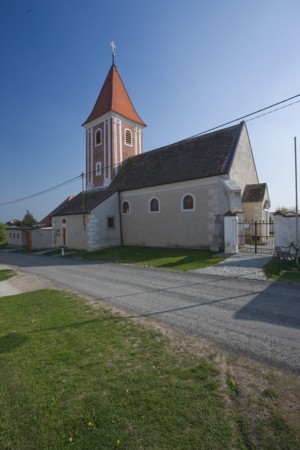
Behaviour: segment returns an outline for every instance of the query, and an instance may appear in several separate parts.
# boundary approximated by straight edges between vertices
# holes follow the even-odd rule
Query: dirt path
[[[42,277],[32,274],[25,273],[16,271],[16,275],[8,280],[0,282],[0,297],[12,295],[16,295],[21,293],[43,289],[55,289],[55,284]],[[0,270],[12,269],[13,267],[0,264]]]

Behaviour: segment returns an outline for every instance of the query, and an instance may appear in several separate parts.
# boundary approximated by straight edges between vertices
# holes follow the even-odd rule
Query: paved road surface
[[[84,293],[130,311],[134,315],[142,315],[151,316],[194,335],[204,337],[214,341],[233,351],[300,373],[300,286],[256,280],[238,279],[199,273],[182,273],[114,264],[97,264],[88,262],[41,256],[10,253],[0,251],[0,263],[16,266],[23,271],[33,273],[54,281],[58,285]]]

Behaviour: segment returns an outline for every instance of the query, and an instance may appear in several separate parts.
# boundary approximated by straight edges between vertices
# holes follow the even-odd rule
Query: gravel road
[[[99,264],[76,260],[5,252],[0,251],[0,263],[16,267],[24,273],[35,274],[53,282],[56,286],[74,290],[126,310],[135,316],[149,316],[194,335],[204,337],[220,344],[230,351],[245,355],[300,374],[300,286],[298,285],[216,275],[199,272],[182,273],[114,264]]]

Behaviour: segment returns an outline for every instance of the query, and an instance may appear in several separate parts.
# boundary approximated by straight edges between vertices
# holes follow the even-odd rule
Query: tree
[[[24,216],[22,220],[22,226],[32,226],[37,224],[38,222],[31,213],[27,210],[25,215]]]
[[[288,207],[283,206],[276,208],[275,214],[279,214],[283,215],[290,214],[295,214],[296,212],[296,208],[292,207]]]
[[[6,224],[2,223],[0,223],[0,244],[3,243],[5,243],[7,239],[6,228],[7,228]]]

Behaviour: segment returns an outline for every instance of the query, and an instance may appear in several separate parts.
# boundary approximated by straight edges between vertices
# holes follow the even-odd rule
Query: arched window
[[[182,205],[182,209],[185,210],[194,210],[195,206],[194,203],[194,197],[190,194],[183,196]]]
[[[102,175],[101,174],[101,162],[96,162],[96,176]]]
[[[159,200],[156,198],[152,198],[150,201],[150,212],[159,212],[160,207]]]
[[[102,143],[102,131],[101,129],[97,129],[95,135],[95,145],[101,145]]]
[[[125,142],[126,144],[131,146],[132,144],[132,132],[128,129],[126,129],[125,132]]]
[[[130,211],[130,206],[128,201],[124,201],[122,204],[122,213],[125,214],[129,213]]]

